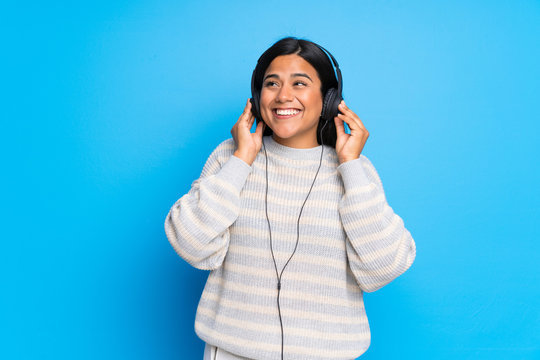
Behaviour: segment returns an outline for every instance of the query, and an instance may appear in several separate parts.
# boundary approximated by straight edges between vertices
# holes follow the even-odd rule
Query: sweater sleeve
[[[403,220],[399,217],[387,203],[383,188],[382,183],[373,165],[367,157],[361,154],[360,158],[340,164],[337,169],[341,176],[344,184],[345,192],[339,205],[339,211],[343,226],[347,236],[346,249],[350,267],[361,289],[366,292],[373,292],[386,285],[406,271],[412,264],[416,255],[416,245],[409,231],[405,228]]]
[[[252,168],[245,162],[232,154],[230,141],[226,141],[216,148],[207,161],[202,171],[200,178],[194,181],[189,192],[176,201],[170,210],[165,221],[165,230],[168,240],[178,255],[196,268],[206,270],[212,270],[221,266],[227,252],[230,238],[229,228],[236,220],[239,215],[240,207],[240,193]]]

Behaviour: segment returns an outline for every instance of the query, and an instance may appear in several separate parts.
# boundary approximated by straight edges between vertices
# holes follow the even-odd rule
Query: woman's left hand
[[[337,108],[341,111],[334,119],[336,127],[337,137],[336,146],[336,150],[340,164],[352,160],[359,158],[361,152],[369,136],[369,133],[357,115],[347,107],[343,99]],[[350,127],[350,134],[346,134],[344,126],[344,121]]]

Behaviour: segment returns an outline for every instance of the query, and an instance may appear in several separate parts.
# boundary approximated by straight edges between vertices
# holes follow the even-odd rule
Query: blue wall
[[[390,205],[402,217],[417,243],[417,259],[409,271],[386,287],[364,297],[372,331],[372,345],[361,359],[540,359],[539,191],[540,7],[539,1],[341,1],[191,2],[139,1],[47,2],[0,6],[2,97],[2,229],[0,319],[0,359],[202,359],[203,343],[193,332],[195,310],[208,273],[194,269],[177,256],[164,235],[163,222],[171,204],[187,191],[214,147],[228,137],[250,94],[250,75],[260,53],[286,34],[305,37],[326,46],[339,61],[344,77],[344,96],[371,134],[364,151],[380,173]]]

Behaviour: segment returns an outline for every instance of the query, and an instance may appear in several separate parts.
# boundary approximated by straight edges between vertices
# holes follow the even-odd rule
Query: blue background
[[[202,359],[203,344],[193,330],[196,307],[208,273],[194,269],[177,256],[165,237],[163,222],[170,207],[196,180],[208,155],[229,133],[250,94],[250,76],[259,55],[277,39],[289,35],[308,38],[328,48],[336,56],[344,75],[344,96],[371,134],[363,153],[372,160],[382,179],[389,203],[404,220],[417,243],[417,259],[409,271],[381,290],[364,295],[372,332],[372,345],[361,359],[540,359],[539,197],[540,2],[536,1],[273,1],[261,2],[161,1],[24,2],[4,2],[0,9],[1,57],[2,250],[0,257],[0,359]]]

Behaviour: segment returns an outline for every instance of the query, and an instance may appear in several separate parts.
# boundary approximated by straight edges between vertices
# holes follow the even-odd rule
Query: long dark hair
[[[253,91],[257,93],[252,95],[255,99],[260,100],[260,95],[262,88],[264,74],[269,65],[277,56],[295,54],[301,57],[313,66],[316,70],[321,82],[321,94],[323,99],[328,89],[333,88],[337,88],[338,84],[333,66],[331,61],[327,55],[321,48],[311,41],[292,37],[286,37],[276,42],[262,54],[258,61],[253,74]],[[324,144],[335,148],[336,141],[337,137],[335,124],[332,118],[326,125],[322,133],[322,139]],[[321,140],[320,131],[325,121],[320,117],[317,129],[317,142],[321,145]],[[262,136],[272,135],[273,131],[267,125]],[[262,120],[261,115],[256,113],[257,124]],[[260,109],[260,104],[257,104],[257,109]]]

